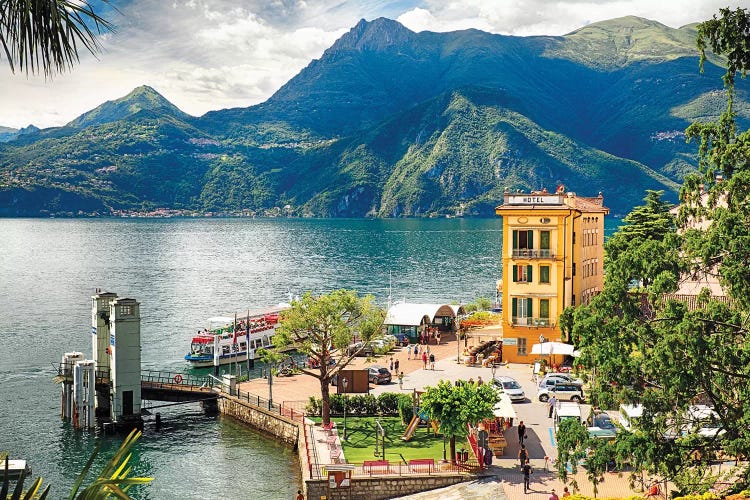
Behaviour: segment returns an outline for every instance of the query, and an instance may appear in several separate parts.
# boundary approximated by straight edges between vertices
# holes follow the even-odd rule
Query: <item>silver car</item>
[[[507,394],[512,402],[524,402],[526,399],[525,393],[519,383],[511,377],[505,376],[500,376],[492,380],[493,384],[497,387],[503,390],[503,392]]]
[[[567,384],[560,383],[547,387],[540,387],[538,394],[538,400],[542,402],[547,402],[553,395],[557,401],[568,401],[579,402],[583,401],[584,397],[581,387],[573,384]]]

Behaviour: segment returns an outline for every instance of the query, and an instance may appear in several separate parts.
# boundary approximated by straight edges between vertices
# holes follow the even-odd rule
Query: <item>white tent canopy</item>
[[[558,342],[545,342],[538,344],[533,344],[531,352],[532,354],[545,355],[574,355],[574,346],[569,344]]]
[[[513,419],[517,418],[517,416],[510,399],[506,393],[501,393],[499,402],[494,406],[493,412],[495,417],[509,419]]]
[[[448,304],[429,304],[407,303],[395,303],[389,309],[384,324],[386,325],[417,326],[435,321],[438,316],[446,316],[455,318],[458,314],[463,313],[463,306]]]

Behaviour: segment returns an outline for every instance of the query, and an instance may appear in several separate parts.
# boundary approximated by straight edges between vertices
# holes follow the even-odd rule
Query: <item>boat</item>
[[[192,337],[190,347],[190,352],[183,357],[192,367],[209,367],[214,365],[215,349],[218,349],[218,360],[220,365],[246,361],[249,355],[254,359],[256,349],[273,347],[273,336],[278,325],[280,311],[290,308],[289,304],[281,303],[276,306],[253,313],[249,312],[241,317],[213,317],[208,320],[209,326]]]
[[[8,469],[8,479],[13,480],[19,478],[22,472],[25,472],[25,477],[29,477],[32,472],[30,468],[25,460],[19,460],[7,459]],[[3,460],[0,464],[0,476],[1,478],[4,474],[5,461]]]

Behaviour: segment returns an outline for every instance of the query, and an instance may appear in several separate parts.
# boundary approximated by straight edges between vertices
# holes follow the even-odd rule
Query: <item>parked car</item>
[[[392,378],[391,372],[386,368],[378,366],[373,366],[368,368],[369,375],[369,379],[370,383],[377,384],[386,384],[391,382]]]
[[[374,356],[375,353],[372,345],[368,343],[360,342],[350,345],[347,349],[347,355],[351,355],[355,353],[358,356],[363,356],[367,357]]]
[[[526,397],[524,392],[518,381],[511,377],[505,376],[500,376],[492,380],[493,384],[497,387],[502,389],[509,397],[512,402],[525,402]]]
[[[574,419],[580,423],[582,421],[580,405],[576,402],[563,402],[556,405],[553,412],[553,423],[555,431],[557,431],[562,421],[570,419]]]
[[[539,401],[544,402],[548,401],[553,395],[559,401],[567,400],[575,402],[583,401],[584,397],[581,387],[573,384],[565,383],[559,383],[548,387],[540,387],[538,394]]]
[[[589,436],[598,438],[609,439],[616,437],[617,429],[610,417],[606,412],[592,412],[587,421]]]
[[[579,386],[583,386],[583,380],[571,376],[567,374],[561,373],[552,373],[545,376],[540,383],[540,387],[544,386],[549,387],[556,384],[561,383],[571,384]]]

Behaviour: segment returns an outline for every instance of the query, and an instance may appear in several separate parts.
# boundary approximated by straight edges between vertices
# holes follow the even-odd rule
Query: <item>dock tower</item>
[[[111,298],[110,303],[109,321],[110,335],[109,348],[111,381],[112,387],[112,403],[111,416],[116,426],[128,425],[132,423],[139,426],[142,424],[141,415],[141,372],[140,312],[139,308],[140,304],[135,299],[123,298]]]

